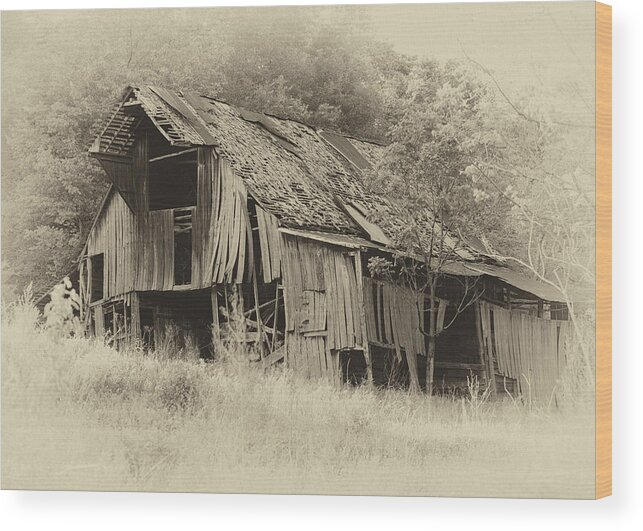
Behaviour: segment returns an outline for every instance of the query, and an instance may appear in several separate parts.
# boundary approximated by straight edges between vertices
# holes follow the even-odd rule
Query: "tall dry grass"
[[[593,413],[578,403],[564,409],[525,408],[520,402],[509,400],[489,401],[473,381],[468,398],[437,398],[395,390],[379,390],[362,386],[337,389],[325,383],[302,380],[282,369],[264,373],[232,351],[218,363],[197,363],[134,350],[118,352],[96,339],[62,338],[38,326],[34,307],[25,301],[3,311],[2,336],[2,486],[6,488],[365,494],[540,497],[592,497],[594,472]]]

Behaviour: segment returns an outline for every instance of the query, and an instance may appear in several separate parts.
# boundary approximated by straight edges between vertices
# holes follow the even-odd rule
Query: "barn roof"
[[[385,246],[405,224],[403,213],[389,200],[370,191],[363,180],[363,171],[375,164],[382,155],[383,145],[330,131],[321,130],[297,121],[242,109],[210,97],[152,86],[126,88],[124,97],[90,148],[90,153],[100,157],[129,157],[141,119],[147,116],[172,146],[213,146],[218,153],[227,159],[233,169],[244,181],[249,191],[259,205],[278,219],[281,230],[306,233],[310,237],[324,238],[362,246]],[[560,300],[560,295],[546,285],[500,265],[484,253],[454,238],[446,237],[445,245],[451,244],[457,261],[451,261],[448,268],[452,274],[476,276],[483,275],[494,276],[547,300]],[[464,263],[475,266],[485,262],[487,267],[483,269],[466,267]]]
[[[128,156],[142,115],[132,110],[141,108],[172,146],[212,146],[227,159],[233,169],[244,181],[255,200],[266,210],[277,217],[283,227],[366,237],[381,244],[387,244],[404,222],[402,213],[387,199],[368,190],[361,173],[375,163],[381,155],[383,147],[379,144],[315,128],[296,121],[245,110],[212,98],[158,87],[146,86],[128,89],[122,102],[89,151],[95,155]],[[452,245],[461,260],[475,260],[483,257],[471,247],[455,243],[455,237]]]

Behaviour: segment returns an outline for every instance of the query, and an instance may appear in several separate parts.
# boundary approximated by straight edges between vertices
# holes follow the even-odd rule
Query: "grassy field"
[[[364,387],[336,389],[326,384],[301,380],[280,369],[266,374],[233,358],[226,363],[208,364],[169,359],[136,351],[118,352],[93,339],[58,339],[34,325],[35,312],[27,305],[3,312],[2,343],[2,487],[12,489],[64,489],[295,493],[593,498],[594,453],[592,408],[577,405],[555,410],[524,406],[507,399],[486,403],[475,398],[431,398],[394,390],[377,390]]]

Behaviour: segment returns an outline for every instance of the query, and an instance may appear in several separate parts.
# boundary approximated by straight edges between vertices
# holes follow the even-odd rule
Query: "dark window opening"
[[[90,258],[91,262],[91,300],[95,302],[104,299],[104,254],[101,253],[93,256]]]
[[[150,210],[157,210],[195,206],[197,201],[197,169],[196,152],[189,150],[178,155],[167,158],[151,159],[149,165],[149,176],[148,197]]]
[[[553,303],[552,301],[550,308],[550,316],[551,320],[569,320],[569,312],[566,304],[562,303]]]
[[[444,323],[452,323],[449,327],[444,329],[437,337],[435,359],[436,364],[443,362],[447,363],[452,362],[464,364],[476,364],[480,362],[479,347],[477,338],[475,308],[470,306],[458,312],[456,303],[447,305],[444,319]],[[425,312],[425,330],[428,330],[429,312]]]
[[[192,210],[188,209],[178,209],[174,211],[174,285],[189,285],[191,281],[192,255]]]
[[[109,305],[104,310],[103,318],[104,320],[104,330],[106,334],[114,335],[114,311],[113,306]]]
[[[154,325],[154,309],[149,307],[140,307],[140,324],[141,328],[142,342],[145,348],[153,350],[155,348]]]
[[[373,374],[373,381],[376,386],[387,388],[408,388],[410,383],[410,376],[406,353],[402,350],[399,359],[395,350],[371,345],[371,354]]]
[[[367,368],[363,350],[344,350],[340,352],[340,363],[342,374],[342,378],[344,382],[354,385],[360,385],[367,379]]]
[[[206,359],[213,359],[212,332],[212,310],[211,289],[202,290],[141,293],[140,306],[140,322],[141,342],[146,350],[158,349],[159,353],[170,356],[191,356],[198,352],[197,356]]]

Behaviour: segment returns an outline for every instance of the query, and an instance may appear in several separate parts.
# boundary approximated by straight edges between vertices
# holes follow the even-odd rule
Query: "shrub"
[[[44,308],[44,315],[46,322],[45,327],[57,337],[66,337],[82,334],[82,325],[76,313],[80,311],[80,298],[73,288],[69,277],[65,277],[62,282],[56,285],[50,294],[51,300]]]

